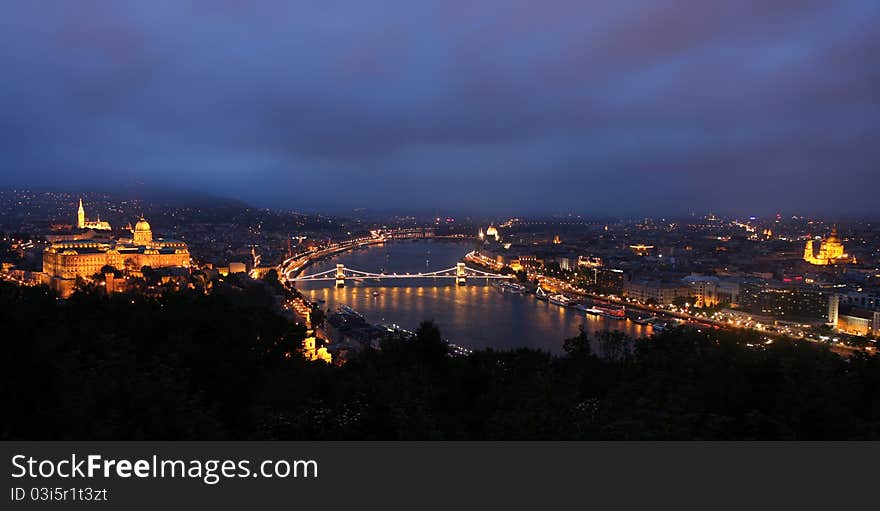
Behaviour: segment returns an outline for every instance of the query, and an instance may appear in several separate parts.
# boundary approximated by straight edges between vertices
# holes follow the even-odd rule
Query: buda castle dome
[[[141,215],[133,230],[133,242],[137,245],[149,245],[152,241],[152,233],[150,224]]]
[[[148,223],[142,216],[136,224],[134,230],[136,232],[142,232],[151,231],[151,227],[149,223]]]

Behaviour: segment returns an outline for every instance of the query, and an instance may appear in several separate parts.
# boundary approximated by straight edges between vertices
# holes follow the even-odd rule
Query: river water
[[[371,323],[394,323],[413,331],[423,319],[434,319],[444,337],[456,344],[473,349],[485,348],[508,349],[526,347],[559,353],[564,339],[576,335],[581,324],[587,331],[620,330],[635,338],[647,336],[651,328],[626,320],[622,321],[587,315],[583,312],[537,300],[531,295],[504,293],[484,280],[469,279],[466,286],[456,286],[453,279],[429,279],[370,281],[355,281],[347,279],[345,288],[336,288],[333,281],[296,284],[312,301],[323,300],[322,308],[331,310],[342,303],[362,313]],[[409,240],[376,245],[326,258],[307,267],[302,274],[306,275],[330,269],[341,263],[350,268],[367,272],[416,273],[450,268],[474,247],[472,242],[436,240]]]

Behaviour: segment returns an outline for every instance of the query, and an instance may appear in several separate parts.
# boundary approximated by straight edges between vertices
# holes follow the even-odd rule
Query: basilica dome
[[[837,233],[837,229],[833,228],[830,235],[826,240],[826,243],[840,243],[840,240]]]

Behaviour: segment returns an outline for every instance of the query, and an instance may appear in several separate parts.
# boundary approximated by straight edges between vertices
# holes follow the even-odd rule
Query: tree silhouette
[[[413,336],[391,333],[379,349],[365,348],[341,366],[306,361],[295,353],[306,333],[275,313],[249,291],[232,285],[220,292],[182,291],[151,298],[129,293],[106,294],[86,283],[67,300],[60,300],[47,287],[22,287],[0,281],[0,317],[4,334],[0,342],[0,402],[6,418],[0,425],[0,439],[76,440],[289,439],[880,439],[880,358],[860,352],[844,359],[818,344],[782,339],[768,345],[758,332],[677,328],[637,341],[618,332],[580,333],[561,342],[562,356],[529,349],[508,351],[478,350],[468,356],[452,356],[437,324],[423,321]]]

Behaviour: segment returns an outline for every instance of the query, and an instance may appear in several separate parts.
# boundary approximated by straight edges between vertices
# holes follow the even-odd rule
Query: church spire
[[[82,199],[80,196],[79,201],[77,216],[77,227],[81,229],[85,228],[85,213]]]

